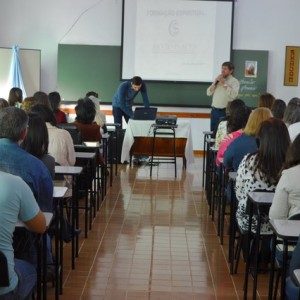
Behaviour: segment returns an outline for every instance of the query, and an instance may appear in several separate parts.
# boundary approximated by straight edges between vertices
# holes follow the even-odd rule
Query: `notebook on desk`
[[[157,109],[156,107],[151,107],[147,108],[143,107],[136,107],[135,112],[134,110],[134,115],[133,119],[136,120],[154,120],[156,119]]]

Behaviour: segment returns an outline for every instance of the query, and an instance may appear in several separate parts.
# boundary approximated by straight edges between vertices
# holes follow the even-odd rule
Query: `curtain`
[[[26,93],[23,81],[21,66],[19,56],[19,48],[17,45],[13,45],[12,48],[12,57],[10,69],[9,78],[9,86],[12,87],[17,87],[21,89],[22,89],[23,94],[23,98],[26,98]]]

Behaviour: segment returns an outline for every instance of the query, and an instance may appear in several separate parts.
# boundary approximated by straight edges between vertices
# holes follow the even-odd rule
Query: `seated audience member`
[[[50,104],[53,112],[54,112],[56,118],[57,124],[66,123],[67,123],[67,121],[66,114],[62,111],[59,109],[61,101],[61,97],[59,93],[55,91],[50,93],[49,93],[48,97],[49,97]]]
[[[22,105],[22,109],[26,112],[28,113],[33,105],[37,104],[37,100],[33,97],[27,97],[23,100]]]
[[[295,97],[288,102],[288,103],[284,113],[284,117],[283,120],[287,126],[288,127],[292,122],[291,118],[294,110],[298,108],[300,105],[300,99]]]
[[[20,147],[21,142],[22,143],[26,136],[28,128],[28,115],[21,109],[13,107],[8,107],[0,110],[0,170],[6,172],[19,176],[29,185],[42,211],[47,212],[52,212],[52,207],[53,185],[51,176],[45,165],[38,159]]]
[[[237,171],[239,165],[241,161],[246,154],[251,153],[257,151],[256,135],[257,135],[261,123],[266,120],[272,117],[272,114],[269,108],[257,108],[252,111],[250,115],[246,125],[241,136],[236,139],[229,145],[224,153],[224,157],[223,164],[226,169],[230,170]]]
[[[100,101],[96,92],[91,91],[87,93],[86,96],[87,97],[93,101],[95,107],[96,113],[94,121],[101,127],[101,133],[106,133],[107,131],[105,123],[106,123],[106,118],[105,114],[101,111],[100,110]]]
[[[286,102],[280,99],[276,99],[273,104],[271,108],[271,111],[274,117],[279,119],[283,120],[284,114],[286,107]]]
[[[0,109],[2,109],[9,106],[8,101],[6,99],[2,98],[0,98]]]
[[[272,94],[268,93],[266,93],[261,95],[260,94],[259,100],[258,107],[265,107],[271,109],[272,106],[275,100],[275,98]]]
[[[281,176],[277,185],[274,198],[270,209],[269,214],[270,219],[287,219],[291,217],[296,214],[300,214],[300,186],[299,182],[300,174],[300,135],[298,135],[293,142],[289,148],[287,152],[286,159],[282,169],[283,169]]]
[[[95,106],[92,100],[88,98],[83,98],[85,99],[79,99],[75,108],[76,114],[76,116],[74,124],[76,124],[77,125],[81,135],[83,141],[93,141],[100,142],[100,141],[102,137],[100,131],[100,126],[95,122],[94,121],[96,113]]]
[[[212,136],[215,136],[215,148],[219,148],[220,144],[227,134],[231,132],[231,117],[233,113],[238,107],[243,106],[246,104],[240,99],[236,99],[228,102],[226,109],[226,117],[220,120],[219,124],[218,124],[216,133]]]
[[[21,89],[17,87],[12,87],[9,93],[8,100],[9,107],[10,106],[15,106],[19,108],[21,107],[23,98],[23,94],[22,89]]]
[[[236,214],[237,221],[239,226],[242,230],[247,231],[248,227],[249,217],[247,207],[248,193],[258,189],[263,190],[274,191],[280,175],[280,171],[284,163],[287,150],[290,144],[289,134],[283,121],[275,118],[271,118],[263,122],[262,121],[257,137],[258,147],[258,151],[254,153],[246,155],[241,162],[237,171],[236,184],[236,196],[238,203]],[[268,261],[270,252],[270,238],[266,239],[263,239],[261,250],[261,263],[265,265]],[[261,233],[267,233],[270,231],[270,227],[267,214],[266,214],[261,223]],[[255,214],[252,221],[252,231],[255,232],[257,224],[257,217]]]
[[[42,91],[39,91],[35,92],[33,96],[36,100],[36,104],[41,104],[45,105],[49,108],[51,109],[51,105],[50,104],[48,95],[44,92]]]
[[[37,277],[35,266],[24,260],[14,258],[14,251],[12,243],[13,239],[13,234],[15,230],[15,225],[18,220],[23,221],[29,230],[41,234],[46,230],[46,223],[45,218],[38,205],[31,190],[25,182],[20,177],[5,173],[0,171],[0,251],[6,256],[8,264],[9,280],[9,286],[5,287],[0,287],[0,299],[10,300],[17,299],[32,299],[32,295],[36,285]],[[0,271],[3,275],[3,270]]]
[[[46,106],[41,104],[37,104],[31,108],[31,111],[38,114],[45,122],[48,130],[49,140],[48,150],[50,155],[54,157],[56,163],[62,166],[73,166],[76,160],[74,146],[72,138],[69,132],[66,130],[56,127],[56,119],[54,114],[50,108]]]
[[[41,160],[45,165],[49,171],[51,175],[52,179],[54,179],[55,173],[55,158],[48,154],[48,147],[49,141],[48,132],[46,124],[42,118],[38,114],[34,113],[28,113],[29,121],[28,125],[29,125],[28,131],[26,137],[21,145],[21,147],[34,156]]]
[[[220,164],[220,160],[224,158],[224,153],[229,145],[237,138],[242,135],[244,127],[245,127],[252,109],[246,106],[241,106],[235,110],[232,115],[231,120],[232,118],[231,128],[232,132],[228,133],[222,141],[217,154],[216,163],[218,167]]]
[[[300,132],[300,106],[296,105],[298,106],[294,107],[293,111],[290,116],[290,124],[288,127],[289,134],[292,141],[293,141]]]
[[[76,114],[75,122],[74,123],[78,128],[82,138],[86,142],[100,142],[102,138],[100,131],[100,126],[94,122],[95,115],[96,113],[94,104],[92,100],[88,98],[79,99],[77,104],[75,108]],[[101,165],[105,165],[104,159],[101,153],[99,158]]]

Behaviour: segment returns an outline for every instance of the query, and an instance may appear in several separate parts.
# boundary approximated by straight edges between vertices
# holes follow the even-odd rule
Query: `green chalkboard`
[[[87,91],[94,90],[98,92],[103,103],[111,103],[112,97],[120,83],[121,61],[121,47],[113,46],[68,45],[61,44],[58,48],[58,89],[64,99],[73,101],[84,96]],[[210,98],[206,96],[206,90],[209,84],[189,83],[151,82],[147,82],[148,94],[152,105],[163,106],[194,106],[196,107],[207,106],[212,102]],[[141,104],[142,100],[139,95],[135,102]]]
[[[58,89],[64,99],[72,101],[84,96],[87,91],[93,90],[99,93],[102,103],[110,104],[112,97],[120,83],[121,61],[121,46],[115,46],[70,45],[60,44],[58,47]],[[206,90],[209,84],[172,82],[147,82],[147,87],[151,105],[158,106],[172,106],[209,107],[211,103],[211,97],[206,96]],[[244,65],[244,57],[253,53],[262,51],[246,51],[234,50],[233,53],[234,62],[236,66],[235,74],[239,75],[238,79],[243,79]],[[258,60],[258,70],[267,69],[265,65],[261,64],[260,60],[265,58],[264,54],[258,57],[252,56],[246,60]],[[259,83],[266,83],[266,75],[258,73],[255,86]],[[265,91],[266,84],[260,84],[253,92],[256,98],[257,93]],[[143,102],[139,95],[135,101],[137,104]],[[251,96],[247,101],[251,101]],[[246,78],[253,80],[255,78]],[[244,97],[248,96],[248,92]],[[261,90],[264,86],[264,91]]]

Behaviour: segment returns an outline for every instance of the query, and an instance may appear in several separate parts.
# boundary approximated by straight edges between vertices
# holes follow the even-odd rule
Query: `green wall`
[[[84,96],[87,91],[93,90],[99,93],[99,96],[103,103],[111,103],[112,97],[120,83],[121,59],[121,46],[101,46],[79,45],[64,45],[62,44],[58,46],[58,89],[64,99],[72,101]],[[210,84],[169,82],[147,82],[147,87],[151,105],[158,106],[179,106],[202,107],[210,106],[211,98],[206,95],[206,89]],[[256,106],[256,99],[258,94],[265,91],[266,87],[267,60],[266,51],[249,51],[233,50],[233,60],[236,66],[235,76],[249,86],[249,80],[243,80],[244,70],[244,59],[251,60],[259,60],[258,67],[259,72],[257,78],[246,78],[252,80],[251,86],[252,92],[240,94],[245,97],[250,106]],[[139,95],[135,102],[140,104],[142,101]],[[259,52],[263,52],[256,56],[250,55]],[[266,61],[263,65],[260,60]]]

